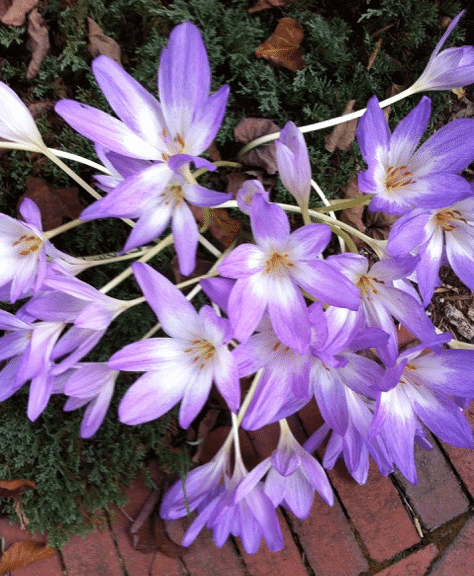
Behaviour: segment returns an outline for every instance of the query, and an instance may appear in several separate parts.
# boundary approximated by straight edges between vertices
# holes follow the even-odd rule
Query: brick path
[[[474,453],[441,444],[434,440],[433,452],[416,451],[419,483],[414,487],[397,474],[384,479],[372,465],[367,484],[359,486],[339,464],[329,474],[337,497],[332,509],[316,497],[309,519],[302,521],[285,512],[280,512],[279,517],[286,543],[284,551],[271,554],[264,544],[256,555],[249,555],[244,552],[239,542],[230,540],[222,549],[215,548],[210,533],[203,531],[193,546],[182,558],[171,559],[159,553],[142,554],[131,547],[127,530],[151,491],[139,483],[128,490],[129,503],[122,509],[115,509],[116,520],[109,529],[97,530],[85,538],[73,537],[58,555],[13,572],[12,576],[322,576],[474,576]],[[4,537],[7,545],[31,536],[5,520],[0,520],[0,535]],[[184,528],[184,520],[167,523],[167,529],[171,537],[178,542]],[[309,434],[315,425],[304,411],[301,415],[301,425]],[[474,428],[474,403],[467,414]]]

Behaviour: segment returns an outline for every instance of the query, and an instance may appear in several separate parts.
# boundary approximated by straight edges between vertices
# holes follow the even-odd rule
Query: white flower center
[[[43,240],[39,237],[33,234],[29,235],[25,234],[16,240],[12,245],[14,247],[18,247],[18,254],[21,256],[27,256],[41,249],[43,244]]]
[[[386,190],[390,193],[411,183],[413,179],[412,177],[412,173],[405,164],[401,166],[395,167],[389,166],[386,171],[385,186]]]
[[[457,228],[458,228],[460,222],[467,224],[466,220],[458,210],[447,209],[437,212],[434,217],[436,225],[442,228],[446,232],[451,232]]]
[[[191,347],[183,351],[191,357],[191,362],[195,364],[199,362],[198,368],[200,370],[204,369],[205,365],[211,360],[216,353],[216,349],[214,345],[208,341],[203,339],[199,340],[195,340],[191,342]]]
[[[288,275],[288,268],[295,266],[291,261],[287,252],[283,253],[277,252],[273,250],[267,258],[265,262],[265,273],[275,275],[273,276],[283,277]]]

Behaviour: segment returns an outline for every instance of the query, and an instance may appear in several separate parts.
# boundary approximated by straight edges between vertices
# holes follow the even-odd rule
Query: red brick
[[[110,531],[106,528],[102,530],[97,529],[83,538],[76,536],[72,536],[62,550],[63,559],[69,576],[123,576],[123,572],[116,551]]]
[[[448,454],[452,464],[456,469],[471,495],[474,497],[474,452],[471,450],[455,447],[444,443],[443,445]],[[464,412],[465,415],[474,430],[474,401]]]
[[[395,564],[376,574],[375,576],[424,576],[426,573],[431,563],[438,553],[438,550],[435,544],[431,544],[426,547],[404,558]],[[445,576],[449,576],[447,572]]]
[[[418,483],[414,486],[400,474],[396,473],[397,480],[403,485],[411,504],[424,525],[430,530],[437,527],[463,513],[468,509],[469,503],[449,465],[432,438],[429,438],[434,447],[430,453],[416,447],[415,452],[415,458],[418,477]]]
[[[287,524],[279,509],[277,512],[285,543],[285,548],[279,552],[271,553],[264,541],[256,554],[247,554],[239,540],[237,543],[245,564],[249,572],[253,576],[274,576],[278,574],[296,576],[307,576],[307,572],[303,564],[301,557],[290,532]]]
[[[471,517],[466,523],[461,531],[444,553],[441,559],[436,562],[430,572],[430,576],[474,576],[474,518]]]
[[[398,493],[389,478],[381,476],[374,462],[370,461],[370,465],[367,483],[361,487],[349,474],[342,461],[338,461],[334,470],[329,472],[331,480],[350,518],[363,540],[371,557],[375,560],[380,562],[418,543],[419,537],[403,505]]]
[[[30,565],[12,572],[13,576],[63,576],[61,563],[57,552],[54,556],[34,563]],[[18,524],[9,524],[8,519],[0,519],[0,537],[4,538],[5,542],[5,550],[15,542],[32,539],[39,541],[46,541],[46,537],[39,535],[32,535],[27,531],[21,529]]]
[[[368,568],[368,564],[361,551],[339,504],[336,502],[333,507],[328,506],[322,499],[316,495],[309,517],[304,520],[299,520],[289,513],[294,531],[298,536],[306,557],[313,571],[319,576],[357,576]]]
[[[129,530],[133,520],[136,518],[152,491],[144,485],[141,480],[137,480],[134,485],[127,489],[126,493],[128,500],[127,504],[121,508],[115,506],[111,506],[114,513],[115,521],[112,527],[120,554],[124,562],[127,572],[129,576],[149,576],[153,567],[153,572],[162,576],[181,576],[182,573],[179,564],[179,560],[169,558],[157,552],[145,553],[137,551],[133,548],[129,534]]]
[[[239,557],[232,542],[229,539],[223,547],[217,548],[213,541],[212,532],[204,528],[188,551],[182,558],[184,564],[188,573],[200,576],[248,576],[242,561]],[[180,543],[187,527],[192,520],[184,518],[183,519],[172,521],[166,521],[167,529],[170,536],[175,542]],[[154,572],[152,576],[162,576],[159,572]]]

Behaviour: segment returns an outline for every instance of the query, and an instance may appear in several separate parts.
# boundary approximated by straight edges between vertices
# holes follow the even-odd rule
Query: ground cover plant
[[[182,477],[162,499],[161,517],[176,518],[198,511],[182,542],[188,546],[204,526],[213,529],[216,545],[222,545],[230,534],[241,537],[246,551],[256,552],[263,536],[272,551],[283,546],[274,507],[282,504],[304,519],[316,492],[330,505],[333,494],[324,471],[341,455],[356,481],[365,483],[369,453],[385,476],[396,468],[415,483],[414,444],[430,449],[423,425],[446,442],[472,449],[472,433],[461,411],[474,396],[473,351],[446,332],[438,333],[425,311],[438,284],[439,266],[447,262],[468,288],[474,288],[471,242],[472,184],[462,175],[474,158],[474,121],[469,116],[469,92],[460,89],[474,82],[474,50],[460,43],[459,15],[439,29],[440,17],[455,16],[462,6],[429,2],[360,2],[347,17],[311,1],[259,3],[247,12],[248,2],[215,0],[161,3],[118,0],[114,2],[49,3],[29,13],[27,25],[13,26],[4,14],[0,127],[2,142],[1,248],[2,340],[0,462],[4,479],[29,478],[38,488],[8,506],[29,520],[31,530],[48,530],[51,543],[60,546],[67,534],[84,529],[83,513],[120,500],[120,485],[132,479],[152,454],[166,471]],[[239,429],[254,430],[279,421],[281,435],[273,453],[248,472],[240,451]],[[186,475],[193,444],[199,444],[209,395],[220,414],[211,427],[228,427],[229,434],[214,456]],[[296,440],[286,420],[312,399],[316,400],[324,424],[304,445]],[[42,53],[33,67],[23,44],[35,28]],[[407,327],[417,341],[408,349],[399,351],[396,324]],[[175,421],[190,434],[177,452]],[[321,464],[312,454],[329,437]],[[361,111],[333,122],[345,109]]]

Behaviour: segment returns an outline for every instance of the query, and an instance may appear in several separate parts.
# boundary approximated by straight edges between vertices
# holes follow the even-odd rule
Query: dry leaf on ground
[[[274,65],[285,67],[291,71],[296,72],[304,67],[306,63],[303,58],[303,53],[300,46],[304,36],[301,24],[297,21],[291,18],[285,17],[280,20],[273,34],[262,44],[258,46],[255,53],[257,58],[265,58]]]
[[[248,9],[248,13],[253,13],[271,8],[278,7],[284,7],[290,4],[297,2],[299,0],[258,0],[254,5]]]
[[[209,231],[215,239],[219,241],[225,248],[229,247],[239,234],[242,227],[241,221],[231,217],[226,209],[209,209]],[[203,224],[205,220],[204,215],[204,209],[196,206],[190,206],[190,208],[197,221],[201,224]]]
[[[243,118],[234,129],[234,137],[236,141],[241,143],[246,144],[261,136],[274,133],[279,132],[280,128],[269,119],[249,117],[251,118]],[[264,168],[270,174],[275,174],[277,169],[275,145],[273,141],[259,146],[253,149],[243,156],[242,161],[246,164]]]
[[[88,50],[94,58],[100,55],[104,55],[110,57],[118,63],[121,64],[121,49],[118,43],[110,37],[106,36],[99,26],[90,18],[87,18],[88,24],[88,35],[89,39]]]
[[[28,566],[33,563],[50,557],[56,553],[55,549],[47,546],[46,543],[30,540],[23,540],[25,541],[16,542],[10,546],[8,548],[0,558],[0,574],[5,574],[11,571],[16,570]]]
[[[30,488],[36,488],[36,482],[31,480],[25,479],[15,479],[11,480],[0,480],[0,498],[14,498],[19,494]]]
[[[1,19],[2,22],[7,25],[20,26],[24,24],[26,18],[26,14],[33,8],[38,5],[38,0],[13,0],[11,5]]]
[[[37,205],[41,213],[42,218],[43,228],[46,231],[53,229],[63,224],[64,217],[72,220],[76,219],[82,211],[83,207],[79,200],[78,192],[78,188],[56,189],[50,187],[46,180],[39,178],[28,178],[26,184],[27,191],[20,198],[18,205],[20,205],[23,199],[27,197],[34,201]]]
[[[355,137],[358,120],[354,119],[335,126],[331,133],[324,137],[326,150],[332,153],[337,149],[342,150],[348,150]],[[356,100],[349,100],[347,103],[342,115],[346,115],[352,112]]]
[[[32,57],[28,67],[26,76],[28,80],[31,80],[37,76],[41,63],[49,51],[50,47],[49,36],[49,30],[43,18],[35,8],[30,12],[28,20],[28,24],[29,48],[32,53]]]

